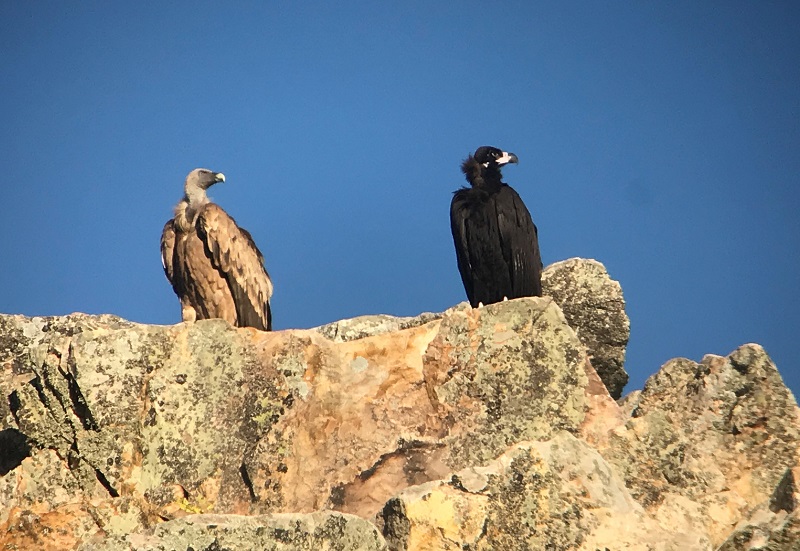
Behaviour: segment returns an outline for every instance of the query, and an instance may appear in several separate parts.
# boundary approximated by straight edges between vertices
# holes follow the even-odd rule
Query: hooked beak
[[[513,163],[518,163],[518,157],[513,153],[503,152],[501,157],[497,158],[495,161],[498,166],[502,166],[506,164]]]
[[[225,182],[225,176],[224,174],[220,172],[221,173],[215,173],[214,175],[216,183],[217,182]]]

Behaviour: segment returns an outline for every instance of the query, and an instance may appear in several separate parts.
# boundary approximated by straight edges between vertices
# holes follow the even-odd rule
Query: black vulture
[[[175,208],[174,217],[164,225],[161,241],[161,256],[165,273],[180,301],[183,321],[192,322],[199,319],[221,318],[238,327],[252,327],[269,332],[272,324],[270,302],[273,286],[264,264],[263,256],[255,244],[249,232],[242,228],[220,207],[209,200],[205,191],[212,185],[225,181],[224,175],[205,169],[194,169],[186,178],[184,188],[185,195]]]
[[[460,189],[454,193],[450,210],[451,228],[455,246],[459,271],[470,303],[474,307],[526,296],[542,296],[541,273],[542,265],[538,243],[537,229],[521,198],[513,188],[502,182],[501,167],[508,163],[518,163],[517,156],[494,147],[484,146],[479,148],[462,163],[462,170],[471,186]]]

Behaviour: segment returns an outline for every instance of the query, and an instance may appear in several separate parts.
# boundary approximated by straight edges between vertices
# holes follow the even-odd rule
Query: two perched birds
[[[270,302],[274,287],[264,265],[263,257],[248,231],[242,228],[220,207],[209,200],[205,191],[214,184],[225,181],[225,175],[205,169],[195,169],[186,177],[183,199],[175,206],[174,218],[165,223],[161,240],[161,256],[165,273],[180,301],[183,321],[220,318],[237,327],[252,327],[267,331],[272,329]],[[537,230],[526,207],[514,189],[502,182],[501,167],[508,163],[518,163],[517,156],[487,145],[479,148],[463,162],[462,169],[471,187],[456,191],[451,202],[450,218],[459,271],[470,303],[473,307],[526,296],[541,296],[541,260],[539,251]]]

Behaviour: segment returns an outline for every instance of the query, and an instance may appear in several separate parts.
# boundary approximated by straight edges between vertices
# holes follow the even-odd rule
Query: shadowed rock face
[[[620,408],[608,393],[586,351],[588,328],[573,330],[554,298],[524,298],[472,310],[464,304],[442,313],[410,318],[375,316],[343,320],[318,329],[268,333],[231,327],[220,319],[172,326],[137,325],[112,316],[76,315],[52,318],[0,317],[0,548],[80,549],[291,549],[305,546],[338,549],[676,549],[748,549],[765,540],[775,549],[790,549],[798,534],[798,409],[774,365],[758,345],[745,345],[727,357],[708,356],[698,363],[680,359],[669,362]]]

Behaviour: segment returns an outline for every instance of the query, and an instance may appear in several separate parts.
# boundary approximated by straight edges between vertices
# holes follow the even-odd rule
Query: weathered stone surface
[[[345,342],[420,326],[432,321],[440,319],[443,314],[439,313],[423,313],[414,317],[398,317],[387,315],[369,315],[337,321],[316,328],[316,330],[333,342]],[[456,308],[469,309],[468,303],[462,303]]]
[[[797,551],[800,547],[800,512],[795,511],[790,514],[782,511],[777,514],[769,512],[760,507],[749,519],[740,523],[723,544],[718,547],[716,551]]]
[[[574,258],[549,265],[542,273],[543,295],[552,297],[561,308],[567,320],[589,352],[593,366],[613,397],[619,399],[629,376],[624,370],[625,352],[630,334],[630,323],[625,310],[625,303],[619,282],[611,279],[602,263],[589,259]]]
[[[771,501],[794,502],[795,490],[786,490],[786,473],[800,465],[800,418],[794,398],[783,382],[775,366],[760,345],[743,345],[727,357],[708,355],[699,364],[686,359],[673,359],[648,380],[633,411],[633,417],[624,427],[613,430],[607,446],[600,451],[619,471],[635,499],[656,517],[673,515],[675,501],[688,500],[695,504],[696,512],[685,517],[687,523],[704,525],[715,545],[721,544],[728,536],[732,527],[744,519],[760,505]],[[773,496],[782,484],[784,489],[782,499]]]
[[[332,512],[319,512],[308,514],[283,514],[247,516],[235,515],[203,514],[193,515],[159,524],[152,533],[138,533],[86,542],[78,551],[184,551],[188,549],[212,551],[220,550],[237,551],[249,551],[255,549],[266,551],[291,551],[303,549],[323,549],[331,551],[380,551],[386,549],[385,541],[372,523],[355,516]]]
[[[800,548],[800,465],[787,470],[772,495],[768,503],[761,504],[747,519],[740,522],[733,533],[720,547],[718,551],[749,551],[753,550],[780,551],[788,549],[796,551]]]
[[[549,437],[558,430],[581,431],[590,405],[585,350],[550,298],[531,298],[475,309],[456,307],[430,323],[410,324],[407,329],[335,344],[314,329],[268,333],[232,328],[218,319],[166,327],[131,324],[118,319],[81,316],[51,319],[3,317],[9,336],[2,387],[13,429],[27,438],[35,452],[5,476],[4,511],[33,507],[37,501],[49,504],[36,514],[52,514],[86,502],[125,497],[167,519],[197,512],[252,514],[336,509],[369,518],[382,508],[387,499],[409,485],[437,479],[466,466],[490,461],[517,442]],[[54,472],[53,482],[32,493],[25,470],[29,464]],[[90,521],[80,534],[101,529]]]
[[[711,549],[704,533],[690,529],[672,530],[647,516],[640,505],[635,502],[611,466],[594,450],[568,433],[560,433],[549,441],[520,443],[484,467],[467,468],[443,480],[409,488],[388,502],[378,519],[391,550],[411,551],[461,549],[504,551],[520,549],[580,550],[613,549],[669,549],[690,551]]]
[[[24,459],[19,466],[6,475],[0,478],[0,525],[8,520],[9,516],[15,508],[39,515],[43,514],[78,500],[103,499],[109,495],[100,484],[86,491],[64,461],[58,455],[56,451],[49,449],[43,449]]]
[[[624,425],[630,416],[609,394],[605,385],[597,374],[587,356],[584,362],[584,369],[588,382],[585,395],[587,405],[586,414],[579,430],[578,435],[588,443],[599,448],[607,447],[609,438],[615,429]]]
[[[14,550],[61,551],[68,549],[74,549],[83,542],[93,538],[118,537],[156,522],[157,518],[148,509],[142,509],[142,503],[134,498],[124,497],[113,499],[88,499],[74,496],[68,503],[52,508],[43,503],[29,509],[15,507],[8,511],[6,522],[0,525],[0,543],[2,549]]]
[[[624,413],[626,418],[631,417],[633,412],[636,408],[638,404],[639,400],[641,396],[641,390],[635,390],[621,398],[617,400],[619,406]]]
[[[208,549],[281,548],[448,549],[717,549],[797,550],[800,463],[800,413],[773,364],[758,345],[745,345],[727,357],[707,356],[700,364],[679,358],[668,362],[641,391],[615,402],[582,345],[552,297],[513,300],[474,310],[463,304],[443,313],[403,319],[375,316],[337,322],[324,328],[267,333],[231,327],[217,320],[163,327],[134,324],[112,316],[25,317],[0,315],[0,549]],[[598,306],[594,322],[574,325],[583,336],[604,311]],[[388,542],[370,525],[377,513]],[[581,263],[584,273],[597,266]]]
[[[785,472],[783,477],[773,492],[768,502],[763,503],[737,525],[734,531],[719,548],[718,551],[753,551],[757,550],[776,551],[791,550],[796,551],[800,549],[800,465]]]
[[[102,327],[112,330],[136,325],[113,315],[92,316],[83,314],[77,314],[61,317],[41,317],[29,318],[19,315],[0,315],[0,379],[0,390],[11,389],[21,382],[29,380],[34,361],[32,356],[39,347],[46,347],[47,343],[62,340],[76,335],[84,331]],[[0,430],[18,427],[10,408],[14,403],[5,399],[0,401]]]
[[[490,461],[516,442],[538,438],[547,438],[561,430],[577,431],[587,415],[586,388],[589,382],[584,368],[585,350],[565,321],[561,311],[548,299],[533,298],[510,301],[506,304],[493,304],[480,309],[456,311],[442,319],[440,329],[428,347],[424,359],[424,376],[427,392],[438,413],[438,437],[446,434],[451,446],[449,466],[458,468]]]

